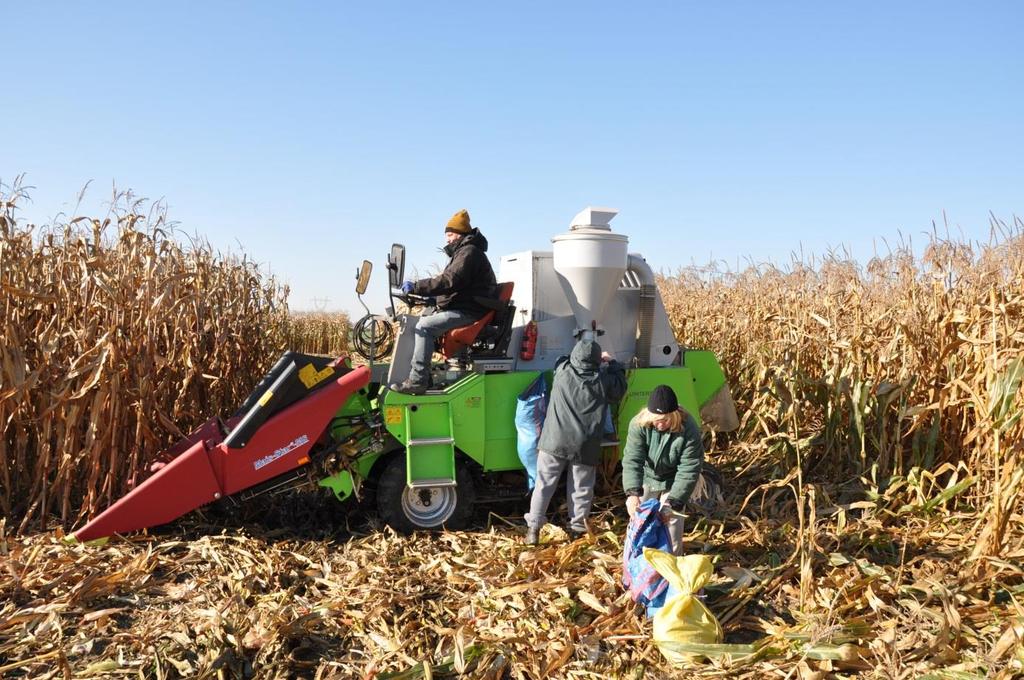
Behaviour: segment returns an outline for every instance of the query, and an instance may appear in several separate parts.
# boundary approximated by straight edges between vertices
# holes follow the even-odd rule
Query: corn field
[[[757,267],[739,273],[719,272],[712,268],[683,270],[660,281],[677,336],[696,346],[714,348],[725,367],[743,419],[734,449],[768,478],[792,477],[800,487],[813,481],[831,504],[883,498],[882,506],[899,514],[972,508],[969,534],[973,547],[967,567],[979,573],[998,572],[998,558],[1021,549],[1021,511],[1024,495],[1024,426],[1021,386],[1024,375],[1024,223],[1018,220],[1011,225],[993,220],[991,244],[970,244],[932,237],[920,260],[906,246],[872,260],[862,269],[852,259],[834,256],[817,263],[794,262],[789,268]]]
[[[537,548],[522,545],[520,519],[490,514],[477,531],[397,536],[370,520],[298,496],[252,523],[192,513],[170,534],[139,535],[100,547],[62,544],[63,530],[128,490],[162,446],[211,414],[231,411],[283,348],[338,355],[348,346],[348,320],[342,315],[288,314],[285,289],[247,260],[215,254],[207,245],[178,246],[164,214],[119,194],[109,218],[68,220],[44,231],[18,224],[15,190],[0,205],[0,277],[4,309],[0,396],[0,468],[4,519],[0,520],[0,675],[15,677],[387,678],[728,677],[1012,678],[1024,670],[1024,394],[1024,223],[993,221],[990,244],[931,238],[920,256],[903,246],[862,266],[845,256],[737,271],[691,267],[660,278],[659,286],[680,342],[716,351],[725,368],[742,419],[739,432],[709,435],[709,459],[723,471],[727,492],[719,509],[687,519],[686,547],[714,556],[716,574],[706,602],[725,630],[725,645],[703,649],[705,662],[668,669],[651,639],[651,624],[622,590],[620,577],[625,521],[621,494],[598,499],[589,536],[575,541],[548,525]],[[59,523],[55,535],[25,531]]]
[[[113,196],[111,213],[103,218],[73,217],[42,230],[15,221],[16,202],[25,197],[16,189],[0,199],[0,286],[3,290],[0,356],[0,482],[0,511],[19,527],[46,526],[54,516],[66,525],[113,502],[144,476],[147,465],[160,450],[211,415],[232,411],[284,347],[288,333],[286,291],[248,259],[221,256],[201,241],[185,249],[173,236],[164,211],[121,193]]]
[[[288,331],[288,348],[305,353],[338,356],[346,353],[349,346],[350,322],[347,314],[343,312],[293,312],[290,317]]]

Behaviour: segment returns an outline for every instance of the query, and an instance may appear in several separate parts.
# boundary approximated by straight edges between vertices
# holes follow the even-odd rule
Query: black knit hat
[[[676,411],[679,407],[677,397],[672,388],[667,385],[658,385],[650,394],[647,404],[647,409],[651,412],[657,414],[667,414]]]

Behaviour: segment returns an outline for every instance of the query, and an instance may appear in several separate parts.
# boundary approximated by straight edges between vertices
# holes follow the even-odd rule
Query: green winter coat
[[[704,453],[701,430],[694,418],[688,413],[684,413],[682,432],[659,432],[656,428],[639,426],[636,416],[630,423],[622,461],[623,487],[628,495],[641,495],[643,487],[653,490],[669,490],[669,499],[673,507],[682,507],[689,499],[696,485],[701,472]]]

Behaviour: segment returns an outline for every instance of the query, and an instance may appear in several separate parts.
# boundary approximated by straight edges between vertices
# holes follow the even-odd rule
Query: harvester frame
[[[626,253],[626,237],[611,232],[608,222],[617,211],[590,208],[578,214],[569,233],[554,238],[555,252],[528,251],[503,257],[498,277],[501,295],[484,319],[446,334],[437,345],[446,362],[434,366],[435,387],[422,394],[407,394],[387,388],[407,376],[417,313],[395,313],[395,298],[413,308],[428,301],[399,292],[404,273],[405,247],[395,243],[387,259],[389,307],[387,317],[399,329],[390,349],[391,338],[375,335],[383,319],[368,313],[356,328],[369,331],[369,347],[357,342],[369,364],[355,367],[347,357],[329,358],[286,352],[233,416],[223,421],[214,417],[165,453],[170,462],[74,535],[81,541],[162,524],[226,495],[245,498],[258,493],[289,488],[319,476],[318,484],[343,501],[354,495],[373,498],[380,517],[398,531],[461,527],[468,522],[480,491],[497,492],[498,497],[522,497],[526,490],[515,422],[517,397],[541,375],[549,381],[554,361],[581,335],[597,336],[627,368],[628,393],[611,409],[616,431],[623,434],[655,385],[670,384],[685,409],[718,431],[733,429],[739,424],[724,375],[712,351],[687,349],[676,343],[649,267],[639,255]],[[361,302],[373,265],[365,260],[355,286]],[[618,442],[611,442],[605,451],[620,456]],[[390,353],[388,364],[374,361]]]

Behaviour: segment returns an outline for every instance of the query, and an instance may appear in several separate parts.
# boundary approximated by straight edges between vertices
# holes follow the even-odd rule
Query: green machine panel
[[[697,404],[701,407],[726,384],[725,375],[716,357],[713,352],[704,350],[682,350],[682,365],[691,371],[693,379],[693,386]],[[694,413],[697,417],[698,408]]]
[[[516,444],[515,414],[518,395],[539,375],[538,371],[476,374],[467,377],[437,394],[409,395],[393,392],[386,393],[384,400],[384,421],[389,431],[407,448],[409,440],[453,438],[455,447],[477,462],[487,471],[496,471],[521,469]],[[413,445],[409,460],[421,457],[434,459],[434,445]],[[410,476],[419,476],[418,462],[413,461]]]
[[[517,470],[523,468],[518,456],[515,417],[517,398],[541,372],[535,371],[470,375],[439,393],[426,395],[408,395],[390,391],[385,393],[383,409],[386,428],[409,452],[409,481],[449,477],[454,480],[454,456],[452,445],[476,461],[487,471]],[[705,400],[724,383],[724,377],[712,352],[687,351],[685,359],[694,367],[684,366],[634,369],[627,371],[628,388],[625,397],[613,410],[619,436],[624,441],[630,420],[644,407],[652,390],[659,384],[667,384],[676,391],[681,405],[700,423],[701,397]],[[550,389],[550,372],[545,373]]]
[[[426,440],[453,439],[454,446],[482,464],[484,459],[484,375],[470,375],[440,392],[423,395],[411,395],[390,391],[384,394],[383,415],[386,429],[408,450],[410,479],[426,479],[428,475],[450,469],[454,480],[454,455],[451,442],[447,444],[446,453],[441,453],[441,444],[417,443]],[[446,455],[449,461],[442,468],[441,461]]]
[[[680,405],[700,423],[699,407],[694,388],[693,374],[687,367],[673,367],[635,369],[627,371],[628,388],[625,396],[619,405],[617,421],[619,437],[624,443],[630,420],[645,407],[650,394],[656,386],[663,384],[669,385],[676,392]]]
[[[482,410],[486,425],[486,450],[483,466],[486,471],[517,470],[523,467],[518,455],[515,416],[518,397],[541,372],[535,371],[507,372],[484,375],[486,410]],[[550,390],[550,379],[547,386]]]

